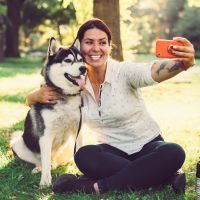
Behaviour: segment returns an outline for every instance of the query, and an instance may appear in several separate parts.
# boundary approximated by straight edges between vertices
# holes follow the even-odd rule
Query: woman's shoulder
[[[122,72],[124,71],[136,69],[139,67],[141,67],[141,66],[145,64],[143,63],[136,63],[130,60],[118,61],[111,58],[110,60],[109,58],[108,65],[109,66],[114,70],[112,71],[118,71],[118,70]]]
[[[109,58],[108,61],[108,63],[114,66],[119,66],[117,67],[124,66],[128,67],[141,66],[146,64],[148,63],[140,63],[129,60],[118,61],[112,58]]]
[[[108,65],[114,67],[116,70],[116,68],[120,68],[126,66],[134,66],[134,62],[127,60],[123,61],[119,61],[112,58],[109,58],[108,61]]]

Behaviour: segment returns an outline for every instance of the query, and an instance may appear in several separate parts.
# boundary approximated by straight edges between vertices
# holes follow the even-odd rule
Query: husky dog
[[[47,85],[54,87],[61,97],[56,104],[46,104],[38,103],[32,106],[25,119],[24,132],[20,134],[14,134],[11,143],[12,151],[21,159],[35,165],[35,167],[32,172],[35,173],[41,170],[42,172],[40,186],[47,186],[51,185],[51,168],[56,168],[57,166],[65,164],[73,158],[73,149],[70,138],[71,136],[75,139],[80,127],[81,117],[81,101],[80,90],[83,89],[85,82],[86,67],[84,66],[83,59],[77,45],[81,44],[77,41],[69,48],[58,47],[55,37],[50,39],[50,40],[46,63],[42,70],[42,74]]]

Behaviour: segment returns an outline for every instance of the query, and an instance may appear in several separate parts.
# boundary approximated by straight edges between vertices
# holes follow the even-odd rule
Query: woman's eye
[[[105,41],[101,42],[100,41],[100,45],[106,45],[108,43]]]
[[[93,43],[89,41],[87,42],[86,43],[86,44],[91,45]]]

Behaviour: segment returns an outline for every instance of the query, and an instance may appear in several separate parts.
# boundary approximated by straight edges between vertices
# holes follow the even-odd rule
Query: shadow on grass
[[[98,199],[97,195],[88,195],[83,193],[65,194],[53,194],[51,187],[40,189],[39,184],[41,174],[31,174],[32,165],[23,162],[17,159],[11,160],[8,164],[1,168],[0,169],[0,199],[8,200],[13,199],[27,200],[28,199],[34,200],[38,199],[61,200],[96,200]],[[171,199],[175,200],[180,200],[184,199],[184,195],[177,195],[173,192],[171,188],[165,187],[164,189],[159,191],[149,190],[142,191],[136,192],[128,191],[130,192],[111,192],[101,195],[101,199],[116,200],[127,200],[131,199],[144,200],[153,200],[158,199],[167,200]],[[53,171],[53,181],[55,181],[55,174],[60,173],[59,169]]]
[[[1,68],[0,78],[7,77],[12,77],[17,75],[18,74],[31,74],[35,73],[40,69],[41,69],[43,65],[43,61],[40,59],[33,59],[26,57],[24,58],[17,58],[19,59],[13,58],[8,58],[2,63],[0,63],[0,70]]]
[[[0,153],[1,153],[7,156],[10,150],[10,145],[9,145],[12,133],[14,133],[16,131],[22,130],[24,125],[24,120],[22,120],[18,122],[12,126],[7,128],[1,129],[0,130]]]
[[[41,67],[34,68],[24,67],[20,67],[16,68],[14,67],[6,68],[1,70],[0,78],[11,77],[13,77],[19,74],[20,75],[30,75],[38,72],[38,69],[39,71],[42,67],[42,65],[39,66]]]
[[[5,200],[16,199],[23,200],[32,199],[30,200],[46,199],[50,199],[54,200],[56,199],[60,200],[64,199],[71,200],[83,200],[81,199],[88,200],[97,199],[96,195],[87,195],[83,193],[73,194],[54,194],[51,187],[45,188],[40,188],[39,185],[41,175],[40,173],[36,174],[32,174],[31,171],[33,167],[33,165],[24,162],[18,159],[11,159],[13,160],[8,160],[8,164],[4,165],[0,170],[0,199]],[[62,174],[60,174],[63,169],[60,167],[52,172],[53,177],[53,181],[55,181],[56,177]]]
[[[1,96],[0,94],[0,101],[5,101],[13,103],[20,103],[24,104],[26,97],[25,95],[17,94],[15,95],[5,95]]]
[[[38,183],[40,178],[40,174],[32,175],[31,172],[31,167],[29,164],[25,164],[25,163],[18,160],[11,160],[9,163],[0,169],[0,191],[1,191],[0,195],[0,199],[25,199],[31,199],[35,200],[37,195],[42,191],[39,190]]]
[[[40,173],[36,174],[32,174],[31,172],[33,165],[24,162],[16,158],[14,160],[12,156],[12,158],[5,160],[3,164],[0,165],[0,199],[6,200],[15,199],[25,200],[29,199],[34,200],[38,199],[61,200],[96,200],[99,198],[94,194],[88,195],[84,193],[57,194],[54,194],[51,187],[45,188],[40,188],[39,185],[41,175]],[[126,192],[111,192],[101,195],[101,199],[116,200],[127,200],[131,199],[144,200],[153,200],[158,199],[167,200],[171,199],[176,200],[180,200],[184,199],[184,195],[176,195],[170,187],[165,187],[158,190],[151,190],[153,189],[139,191],[135,192],[130,191]],[[59,175],[66,173],[66,168],[69,166],[63,166],[65,167],[60,167],[52,171],[53,183]]]

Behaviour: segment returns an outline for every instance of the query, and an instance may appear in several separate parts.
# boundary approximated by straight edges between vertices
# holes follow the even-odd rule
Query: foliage
[[[60,25],[65,24],[69,24],[73,21],[76,20],[75,12],[76,12],[73,4],[71,1],[65,8],[63,5],[63,1],[58,2],[58,1],[53,0],[53,1],[46,0],[42,1],[38,0],[35,1],[27,0],[24,4],[22,12],[23,12],[22,23],[27,26],[31,28],[33,28],[38,25],[46,22],[43,20],[47,19],[51,20],[53,24],[57,24]]]
[[[196,57],[200,57],[199,52],[200,54],[200,45],[199,47],[200,41],[200,11],[199,7],[193,7],[187,7],[184,11],[184,12],[179,21],[175,29],[176,33],[187,38],[193,43],[196,50]]]
[[[172,39],[172,38],[174,35],[173,28],[176,27],[177,22],[181,13],[184,9],[185,3],[186,5],[186,0],[177,0],[175,1],[167,0],[165,5],[160,12],[161,14],[162,12],[162,17],[160,17],[159,22],[159,23],[163,28],[164,26],[163,32],[164,30],[165,37],[168,39]]]
[[[20,49],[26,52],[32,51],[38,49],[38,50],[47,46],[48,42],[48,39],[52,36],[56,37],[61,42],[65,45],[69,45],[74,41],[78,27],[81,24],[92,16],[92,0],[82,0],[81,2],[78,0],[61,0],[57,1],[53,0],[54,1],[44,0],[46,1],[39,0],[33,1],[27,0],[24,7],[24,13],[26,13],[23,18],[23,28],[20,33],[21,42]],[[30,11],[32,7],[33,11]]]
[[[24,5],[23,10],[23,18],[22,16],[23,27],[25,34],[25,38],[29,38],[32,31],[37,31],[39,30],[35,28],[38,28],[41,23],[45,26],[49,26],[49,25],[56,30],[61,43],[62,43],[62,38],[60,25],[67,25],[71,24],[76,21],[75,9],[73,4],[74,3],[70,2],[66,5],[66,7],[63,5],[65,1],[59,1],[61,2],[55,1],[51,1],[45,0],[47,1],[41,1],[39,0],[35,1],[27,0]],[[43,32],[40,33],[43,34]]]
[[[38,25],[42,23],[47,16],[47,9],[43,8],[41,8],[35,3],[37,2],[29,1],[29,0],[24,3],[22,11],[22,17],[21,22],[23,26],[24,27],[28,27],[26,28],[32,29],[36,27]]]
[[[173,35],[173,28],[176,24],[179,18],[179,14],[181,13],[184,8],[184,3],[185,5],[186,0],[181,0],[173,1],[169,0],[165,1],[159,0],[151,0],[147,1],[143,0],[139,0],[134,4],[131,5],[128,9],[132,18],[133,19],[129,18],[126,22],[132,31],[136,31],[138,36],[138,42],[132,44],[132,49],[137,49],[138,52],[142,53],[146,53],[151,52],[152,44],[156,38],[166,38],[171,39]]]
[[[93,16],[92,10],[93,4],[93,0],[81,0],[81,3],[80,0],[73,0],[74,6],[76,10],[76,14],[77,22],[78,26],[79,26],[87,20]]]
[[[137,52],[140,53],[144,53],[153,52],[155,39],[159,37],[171,39],[175,35],[181,35],[191,39],[197,51],[199,50],[199,42],[198,38],[199,32],[199,11],[198,13],[199,0],[179,0],[175,1],[169,0],[164,1],[162,0],[120,0],[120,24],[123,53],[125,58]],[[85,21],[93,16],[92,9],[93,11],[93,0],[31,0],[26,0],[24,4],[22,15],[22,28],[20,32],[20,50],[27,52],[28,50],[37,49],[47,45],[47,39],[51,36],[58,38],[65,45],[72,43],[75,38],[78,27]],[[5,0],[0,0],[0,13],[6,13],[7,8]],[[190,5],[197,6],[190,8]],[[196,56],[200,55],[198,52]]]
[[[170,39],[179,32],[177,32],[176,26],[181,27],[180,23],[182,18],[184,9],[187,8],[187,2],[191,5],[197,5],[197,1],[189,0],[181,0],[173,1],[169,0],[165,1],[161,0],[120,0],[120,6],[121,18],[120,22],[121,26],[121,36],[122,44],[125,56],[136,52],[143,53],[152,52],[154,47],[154,40],[159,37],[162,38],[166,38]],[[23,20],[22,18],[23,29],[20,33],[21,43],[20,48],[26,51],[31,48],[37,48],[47,43],[47,39],[52,35],[59,38],[63,44],[68,44],[73,42],[78,28],[83,22],[92,17],[92,12],[93,0],[61,0],[55,1],[43,0],[26,0],[23,10]],[[198,20],[194,17],[190,17],[190,23],[195,24],[193,21]],[[198,29],[198,23],[196,23],[196,29]]]
[[[7,9],[6,5],[4,0],[0,0],[0,14],[6,15]]]

